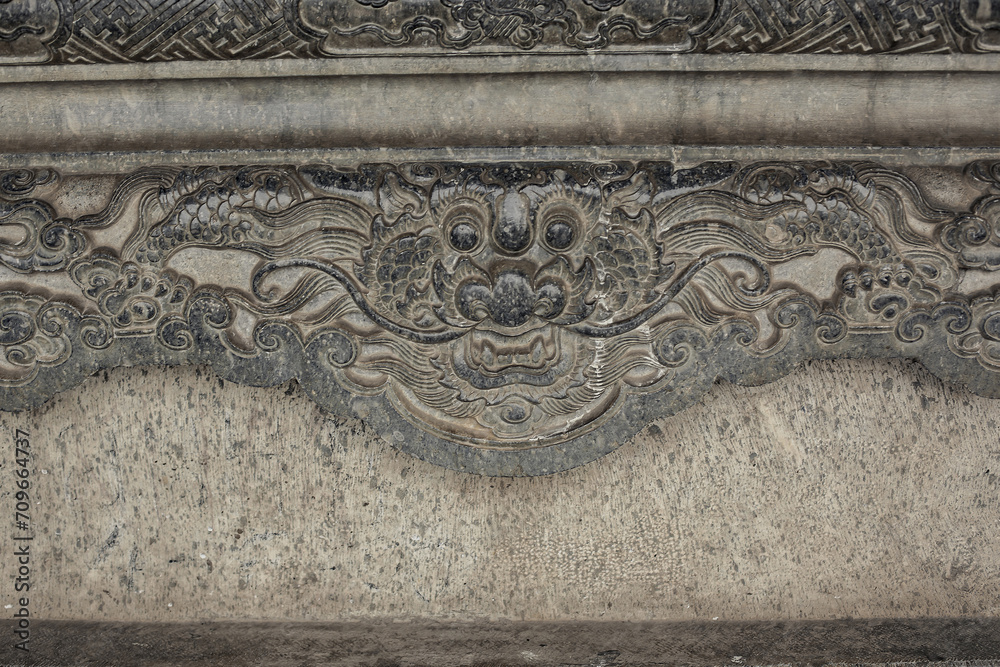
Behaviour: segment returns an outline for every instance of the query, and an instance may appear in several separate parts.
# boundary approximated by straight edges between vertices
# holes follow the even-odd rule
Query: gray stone
[[[357,419],[330,419],[295,386],[256,388],[223,381],[202,367],[122,368],[93,376],[40,407],[17,414],[0,412],[0,432],[29,431],[32,451],[31,493],[33,654],[40,664],[78,664],[136,653],[153,664],[271,663],[297,656],[317,664],[373,665],[380,659],[405,665],[472,664],[587,664],[603,651],[620,651],[619,664],[723,664],[740,655],[750,664],[839,661],[995,659],[1000,560],[997,544],[997,402],[942,382],[917,364],[903,361],[839,360],[811,363],[764,387],[743,387],[721,382],[689,410],[657,421],[601,461],[549,477],[494,478],[457,473],[398,452]],[[16,562],[0,558],[0,576],[12,582]],[[0,487],[0,504],[14,508],[13,486]],[[0,662],[16,663],[17,654],[0,651]]]

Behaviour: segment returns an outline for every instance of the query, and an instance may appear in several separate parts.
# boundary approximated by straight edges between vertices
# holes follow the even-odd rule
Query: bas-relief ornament
[[[305,0],[299,4],[299,17],[303,25],[322,37],[318,47],[326,54],[334,55],[356,45],[374,48],[389,46],[426,47],[454,50],[503,49],[576,50],[603,49],[617,45],[641,45],[668,51],[691,51],[695,46],[694,35],[710,21],[716,10],[715,0],[674,0],[668,3],[651,0],[412,0],[357,0],[365,9],[337,7],[328,0]]]
[[[139,0],[1,0],[0,5],[0,63],[106,63],[279,58],[320,58],[359,55],[404,55],[446,53],[581,53],[591,51],[658,53],[976,53],[1000,50],[1000,8],[996,0],[479,0],[237,0],[158,2]]]
[[[917,358],[941,377],[963,383],[980,394],[1000,397],[1000,287],[992,272],[1000,268],[1000,166],[976,161],[959,174],[943,169],[929,183],[960,183],[937,195],[903,172],[868,163],[706,163],[681,170],[668,163],[377,164],[358,166],[152,168],[113,178],[106,196],[88,212],[78,193],[99,191],[102,184],[44,169],[0,173],[0,398],[6,410],[33,406],[104,367],[148,364],[209,363],[223,378],[268,386],[297,379],[320,406],[336,414],[359,416],[395,445],[426,460],[469,472],[498,475],[545,474],[578,465],[612,450],[653,419],[674,413],[697,400],[717,378],[753,385],[779,378],[805,359],[856,356]]]

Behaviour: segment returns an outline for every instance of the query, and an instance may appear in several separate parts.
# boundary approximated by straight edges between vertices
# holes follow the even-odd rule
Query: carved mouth
[[[485,324],[469,333],[464,339],[464,344],[455,347],[452,356],[453,367],[456,374],[478,390],[487,390],[517,384],[549,387],[574,368],[576,355],[572,347],[563,345],[561,339],[564,334],[558,326],[543,324],[536,318],[519,331],[507,329],[501,332]]]
[[[506,335],[491,331],[477,330],[465,338],[466,344],[465,361],[470,368],[486,376],[498,376],[511,373],[542,375],[557,361],[560,355],[560,348],[557,328],[548,325],[513,336]]]

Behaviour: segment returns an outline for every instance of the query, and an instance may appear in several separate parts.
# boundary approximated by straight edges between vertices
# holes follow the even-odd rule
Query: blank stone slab
[[[624,664],[662,664],[665,656],[694,665],[718,665],[742,654],[750,665],[807,655],[816,662],[995,657],[1000,563],[994,528],[999,520],[995,402],[943,383],[917,364],[902,361],[842,360],[813,362],[766,387],[717,384],[698,404],[673,417],[659,419],[601,462],[547,477],[499,479],[458,473],[398,453],[358,420],[326,417],[293,383],[265,390],[221,381],[205,368],[116,369],[91,377],[42,406],[20,414],[0,413],[0,429],[29,429],[35,451],[37,558],[32,613],[63,623],[37,621],[38,656],[130,657],[134,641],[147,644],[150,658],[218,663],[210,657],[221,649],[251,663],[262,655],[328,656],[330,664],[364,664],[365,656],[409,656],[414,664],[464,664],[461,655],[497,655],[507,664],[587,664],[601,652],[618,651]]]

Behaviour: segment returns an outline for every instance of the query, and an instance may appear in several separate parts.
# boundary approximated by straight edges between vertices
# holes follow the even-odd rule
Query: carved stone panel
[[[5,0],[0,3],[0,63],[108,63],[279,58],[325,58],[342,56],[462,53],[583,53],[591,51],[662,53],[981,53],[1000,49],[1000,10],[994,0],[916,0],[911,2],[872,0],[499,0],[240,0],[161,2],[138,0]]]
[[[682,167],[668,162],[448,162],[144,168],[122,176],[62,175],[53,169],[20,169],[0,173],[0,404],[11,410],[35,405],[104,367],[151,364],[209,364],[226,380],[270,386],[296,379],[324,410],[365,419],[394,445],[421,458],[460,470],[493,475],[537,475],[577,466],[611,451],[654,418],[674,413],[698,400],[717,378],[750,385],[777,379],[805,360],[849,356],[916,358],[940,377],[965,384],[981,395],[1000,397],[1000,308],[994,271],[1000,267],[1000,165],[978,160],[960,168],[894,168],[858,161],[741,162],[713,160]]]

